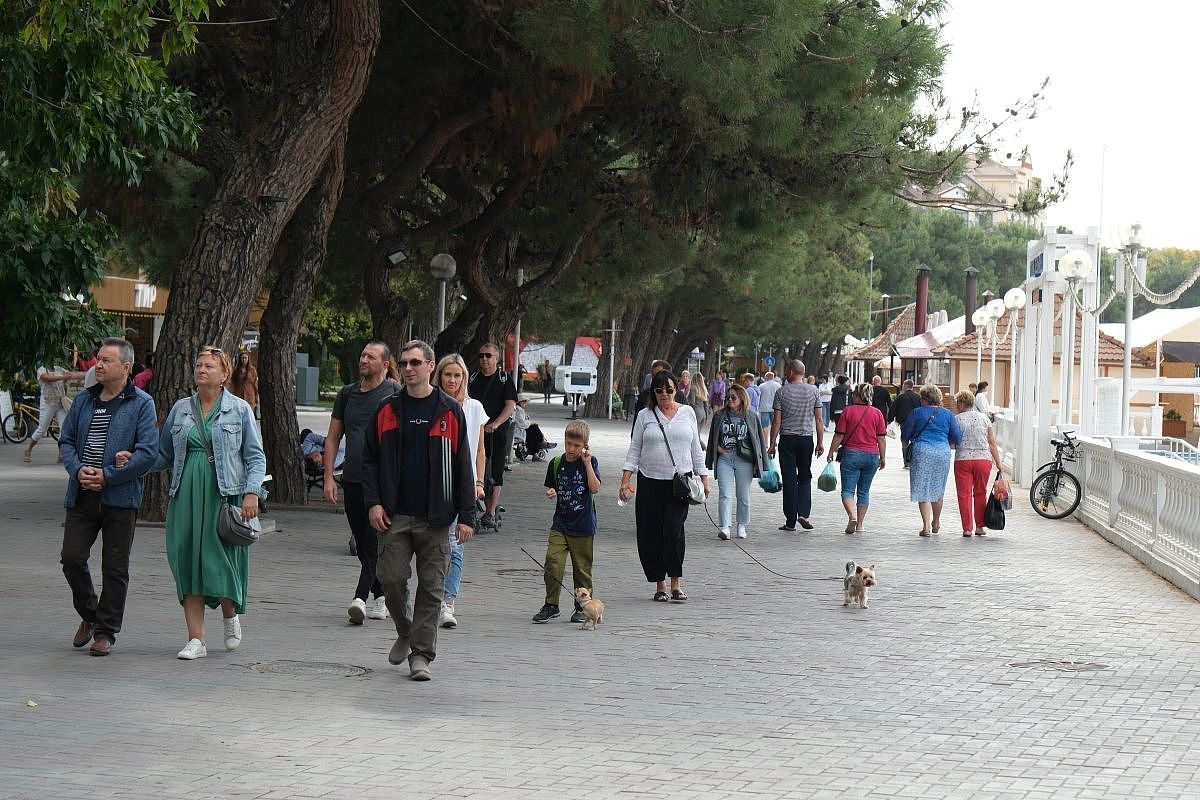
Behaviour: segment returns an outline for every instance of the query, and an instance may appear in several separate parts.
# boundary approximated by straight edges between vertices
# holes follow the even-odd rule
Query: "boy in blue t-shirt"
[[[588,448],[590,429],[583,420],[575,420],[568,423],[564,432],[564,454],[551,460],[546,477],[547,496],[556,500],[555,512],[549,533],[544,576],[546,589],[545,604],[531,621],[541,624],[560,615],[559,600],[567,553],[571,557],[574,587],[592,589],[593,542],[597,527],[596,509],[593,497],[601,488],[597,461]],[[587,618],[577,603],[570,622],[582,622]]]

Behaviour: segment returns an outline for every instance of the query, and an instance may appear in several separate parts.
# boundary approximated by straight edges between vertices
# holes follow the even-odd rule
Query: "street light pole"
[[[1073,376],[1075,365],[1075,326],[1076,316],[1075,301],[1077,284],[1091,272],[1092,262],[1090,254],[1085,250],[1071,250],[1061,258],[1058,268],[1067,282],[1067,287],[1062,324],[1063,338],[1063,351],[1060,361],[1060,368],[1063,372],[1063,396],[1060,401],[1059,425],[1072,425],[1073,399]]]
[[[873,325],[872,315],[873,307],[873,294],[874,290],[873,279],[874,253],[872,252],[868,254],[869,268],[868,314],[867,315],[866,341],[870,341],[872,337]]]
[[[440,253],[431,258],[430,267],[431,274],[438,282],[439,295],[438,306],[438,320],[437,331],[439,335],[445,329],[446,282],[453,278],[456,272],[456,260],[447,253]]]
[[[996,353],[998,334],[998,322],[1005,312],[1005,305],[1003,300],[998,297],[989,301],[986,306],[989,318],[988,328],[991,341],[991,356],[989,386],[992,398],[996,397],[995,381]]]
[[[1122,259],[1122,269],[1119,274],[1123,281],[1124,294],[1125,298],[1122,373],[1121,436],[1129,435],[1129,420],[1131,397],[1131,357],[1132,349],[1131,340],[1135,291],[1134,271],[1137,267],[1140,254],[1142,227],[1139,223],[1121,229],[1121,241],[1124,248]]]

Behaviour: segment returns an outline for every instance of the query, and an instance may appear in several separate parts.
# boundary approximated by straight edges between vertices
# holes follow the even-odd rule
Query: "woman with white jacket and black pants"
[[[653,378],[647,404],[638,414],[624,465],[619,496],[624,502],[635,492],[630,480],[636,471],[636,523],[639,558],[647,580],[656,584],[655,601],[686,601],[687,597],[680,585],[685,548],[684,526],[688,511],[688,501],[675,496],[673,485],[675,474],[694,473],[702,478],[705,494],[709,492],[709,479],[695,414],[692,408],[676,401],[677,383],[669,371],[663,370]],[[670,577],[670,596],[665,580]]]

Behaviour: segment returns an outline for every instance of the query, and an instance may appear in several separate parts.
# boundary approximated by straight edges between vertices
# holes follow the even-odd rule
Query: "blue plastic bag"
[[[774,460],[771,460],[768,469],[763,473],[759,479],[759,485],[762,490],[768,493],[777,493],[781,491],[782,487],[781,475]]]
[[[820,490],[827,492],[831,492],[837,489],[837,468],[835,462],[829,461],[817,479],[817,485]]]

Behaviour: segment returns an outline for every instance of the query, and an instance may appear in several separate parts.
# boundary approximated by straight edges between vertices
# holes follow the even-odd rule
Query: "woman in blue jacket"
[[[922,528],[918,535],[925,537],[938,533],[946,485],[952,462],[952,446],[956,447],[963,437],[955,414],[943,407],[941,390],[937,386],[928,384],[919,390],[922,405],[909,414],[902,426],[901,437],[903,445],[912,444],[912,454],[909,472],[910,500],[918,503],[922,520]]]
[[[265,473],[265,456],[251,406],[224,388],[232,372],[230,357],[217,347],[204,346],[194,361],[194,378],[197,392],[176,402],[166,420],[160,436],[155,470],[172,469],[166,528],[167,555],[185,617],[189,640],[177,657],[189,661],[207,656],[204,622],[205,606],[222,609],[226,650],[236,649],[243,638],[238,614],[244,612],[248,586],[248,547],[227,544],[218,536],[217,521],[223,502],[240,505],[243,518],[257,518]],[[212,447],[212,462],[204,443],[205,437]]]

